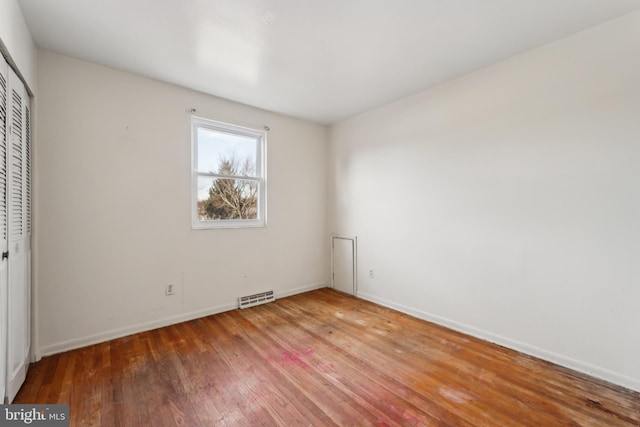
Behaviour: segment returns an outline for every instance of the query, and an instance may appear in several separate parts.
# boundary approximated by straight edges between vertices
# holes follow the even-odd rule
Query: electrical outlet
[[[375,275],[374,274],[374,269],[370,269],[369,272],[369,278],[373,279]]]
[[[165,290],[165,295],[168,296],[174,295],[174,285],[172,284],[167,284]]]

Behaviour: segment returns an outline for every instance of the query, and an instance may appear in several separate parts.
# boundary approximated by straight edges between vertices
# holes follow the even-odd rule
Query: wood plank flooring
[[[332,426],[406,426],[640,426],[640,394],[605,383],[557,366],[328,289],[321,289],[245,310],[232,311],[48,357],[33,365],[15,403],[70,403],[71,425],[120,426]]]

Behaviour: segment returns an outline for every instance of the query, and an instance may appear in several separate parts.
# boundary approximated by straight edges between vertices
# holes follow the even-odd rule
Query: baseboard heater
[[[248,296],[244,296],[239,298],[239,308],[242,309],[264,304],[275,301],[274,291],[268,291],[266,292],[260,293]]]

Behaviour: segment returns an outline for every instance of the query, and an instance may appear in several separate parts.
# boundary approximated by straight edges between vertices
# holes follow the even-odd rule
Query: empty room
[[[0,0],[0,367],[1,425],[186,426],[556,426],[640,426],[640,0],[397,0],[165,0]]]

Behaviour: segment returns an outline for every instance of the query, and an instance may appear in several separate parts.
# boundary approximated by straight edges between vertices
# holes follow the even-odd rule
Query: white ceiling
[[[629,12],[640,7],[640,0],[18,0],[38,47],[175,84],[258,107],[326,124],[330,124],[517,54]]]

